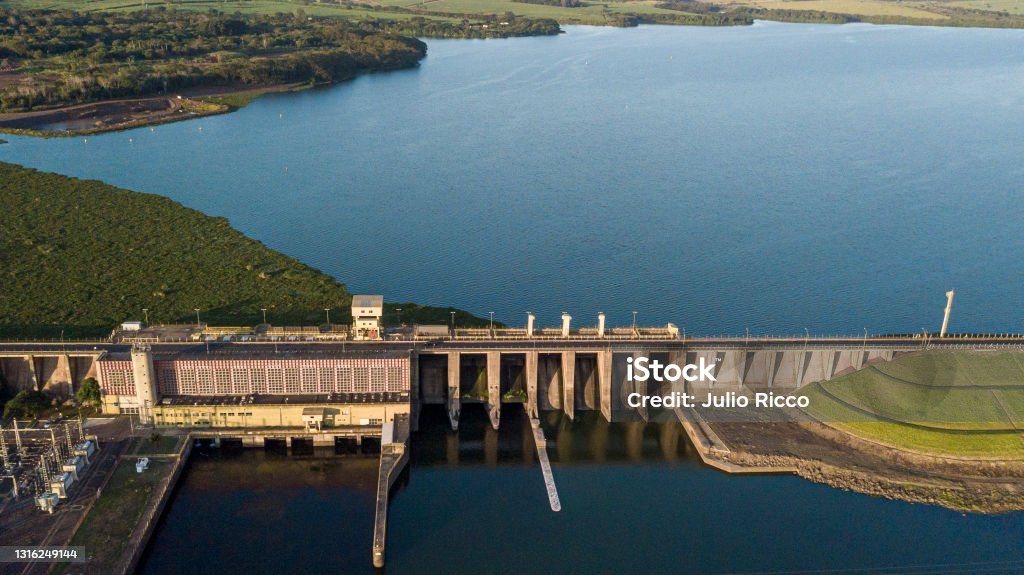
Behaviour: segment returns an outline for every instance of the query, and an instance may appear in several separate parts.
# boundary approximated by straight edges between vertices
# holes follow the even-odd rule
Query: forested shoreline
[[[323,307],[338,308],[338,321],[344,322],[351,297],[344,284],[296,259],[273,250],[232,228],[225,218],[208,216],[164,197],[121,189],[98,181],[73,178],[0,162],[0,210],[7,218],[0,241],[0,337],[26,338],[103,337],[124,319],[136,319],[145,307],[153,323],[182,323],[194,321],[194,308],[201,308],[204,320],[216,325],[252,325],[261,320],[261,308],[267,308],[268,320],[277,325],[315,325],[323,320]],[[447,324],[453,311],[460,326],[486,326],[486,321],[460,310],[399,303],[387,307],[401,307],[403,322]]]
[[[296,83],[334,83],[364,72],[414,67],[426,54],[426,45],[420,40],[387,32],[367,30],[345,20],[309,19],[300,14],[261,16],[180,12],[159,9],[122,14],[0,10],[0,68],[19,75],[0,91],[0,112],[22,111],[118,98],[151,96],[202,85],[260,86]]]

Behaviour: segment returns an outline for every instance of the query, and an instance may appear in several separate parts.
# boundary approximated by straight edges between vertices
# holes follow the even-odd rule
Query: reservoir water
[[[337,277],[357,292],[383,293],[388,300],[456,306],[519,325],[532,310],[541,324],[554,325],[563,309],[585,324],[605,310],[610,324],[627,325],[635,309],[642,324],[674,322],[694,333],[810,333],[912,332],[939,327],[946,289],[958,290],[951,329],[1008,331],[1024,323],[1020,220],[1024,153],[1024,31],[856,25],[831,26],[760,23],[749,28],[645,27],[630,29],[572,27],[560,37],[477,41],[433,39],[420,69],[368,76],[334,88],[265,97],[235,114],[83,139],[15,139],[0,148],[0,159],[164,195],[209,214],[224,216],[245,233]]]
[[[560,37],[486,41],[433,41],[420,69],[370,76],[327,89],[265,97],[234,114],[91,138],[42,140],[5,136],[0,159],[164,195],[212,215],[224,215],[243,232],[344,280],[354,291],[383,292],[388,300],[457,306],[518,325],[529,309],[548,325],[565,309],[585,324],[605,310],[612,324],[627,324],[636,309],[643,324],[673,321],[694,333],[813,333],[908,332],[937,328],[946,289],[957,288],[952,329],[1014,331],[1024,322],[1021,217],[1024,145],[1024,31],[761,23],[741,28],[646,27],[623,29],[573,27]],[[563,511],[552,514],[518,414],[508,409],[500,433],[488,432],[482,414],[466,408],[458,437],[438,417],[415,438],[411,471],[392,502],[387,571],[394,573],[776,573],[847,567],[846,573],[1017,573],[1024,558],[1024,514],[984,517],[846,493],[791,477],[729,477],[700,466],[677,428],[630,429],[621,424],[546,422]],[[373,460],[322,455],[285,458],[247,452],[200,454],[192,463],[149,552],[142,572],[369,573]]]

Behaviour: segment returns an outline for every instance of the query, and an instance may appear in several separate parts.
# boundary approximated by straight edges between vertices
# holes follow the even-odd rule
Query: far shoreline
[[[270,93],[294,92],[312,88],[313,84],[305,83],[248,87],[207,86],[173,95],[161,95],[138,98],[106,100],[9,114],[0,114],[0,133],[41,138],[56,138],[79,137],[148,127],[235,112],[260,96]],[[62,123],[84,126],[91,122],[92,126],[58,130],[45,127]]]

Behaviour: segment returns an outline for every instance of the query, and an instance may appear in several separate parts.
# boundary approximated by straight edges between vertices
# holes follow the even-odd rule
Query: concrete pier
[[[546,441],[538,419],[531,419],[531,425],[538,456],[551,509],[556,512],[560,511],[561,507],[548,456],[546,449]]]
[[[499,429],[500,423],[501,397],[500,389],[501,369],[501,353],[497,351],[489,351],[487,354],[487,361],[486,370],[488,394],[488,400],[486,405],[489,418],[493,429]]]
[[[530,351],[525,354],[525,367],[524,365],[527,396],[527,413],[528,417],[533,418],[539,417],[538,401],[538,353],[535,351]]]
[[[457,431],[461,407],[460,390],[460,352],[454,351],[447,352],[448,360],[447,371],[448,369],[448,412],[451,428]]]
[[[409,460],[408,443],[410,424],[407,415],[396,416],[394,421],[383,424],[382,441],[377,490],[373,542],[373,565],[377,568],[383,568],[385,555],[386,530],[388,506],[390,490],[395,481]]]
[[[600,409],[606,421],[611,421],[612,392],[613,355],[610,350],[597,352],[597,371]]]
[[[562,393],[563,393],[562,406],[564,412],[570,420],[574,419],[575,397],[575,352],[569,351],[562,351],[561,357]]]

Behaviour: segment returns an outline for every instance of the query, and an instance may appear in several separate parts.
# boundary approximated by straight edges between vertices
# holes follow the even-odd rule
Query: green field
[[[0,337],[104,337],[125,318],[139,319],[145,307],[152,323],[193,323],[199,307],[203,321],[216,325],[253,325],[261,321],[261,308],[266,307],[269,322],[280,325],[316,325],[323,320],[323,307],[338,309],[336,321],[346,322],[350,296],[343,283],[293,258],[272,250],[232,228],[226,219],[208,216],[163,197],[124,190],[96,181],[85,181],[0,162],[0,210],[6,220],[0,239],[0,258],[3,289],[0,293]],[[396,303],[405,322],[448,323],[451,311],[456,311],[459,326],[485,326],[486,321],[457,310]]]
[[[805,410],[819,420],[863,438],[902,448],[943,455],[1024,458],[1024,353],[952,352],[933,351],[914,354],[807,387],[800,393],[809,397],[812,405]]]

